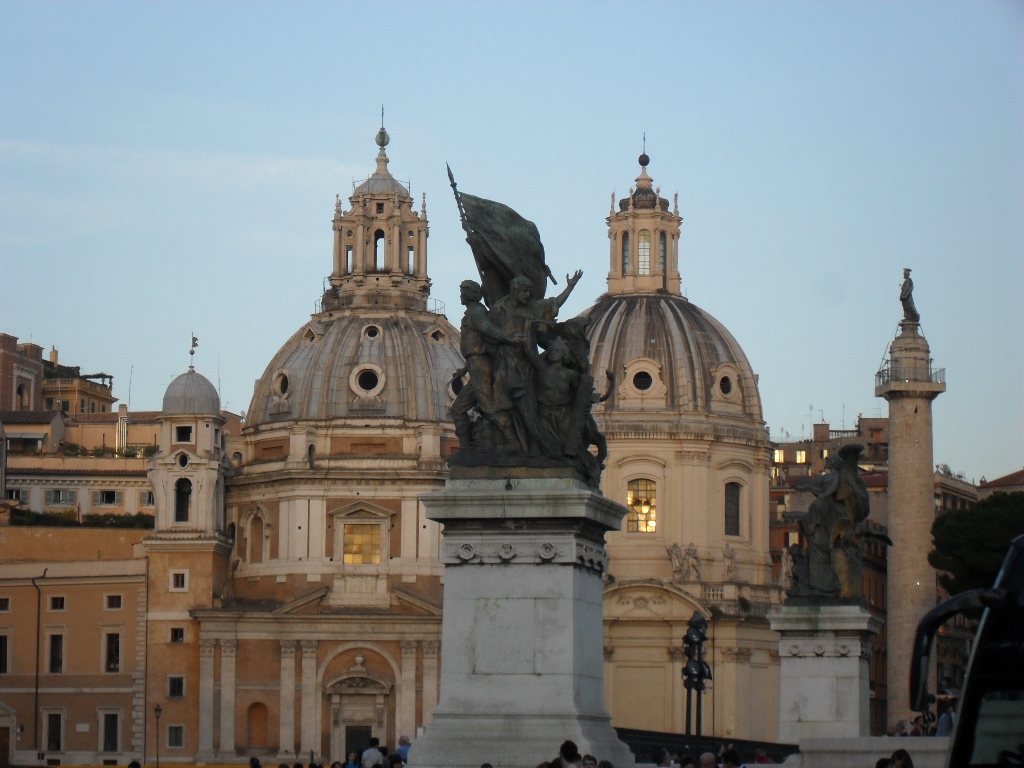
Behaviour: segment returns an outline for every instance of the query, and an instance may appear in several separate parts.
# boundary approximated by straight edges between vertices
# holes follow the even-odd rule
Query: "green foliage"
[[[993,583],[1012,540],[1019,535],[1024,534],[1024,492],[1009,493],[997,493],[967,508],[947,511],[936,517],[932,530],[934,548],[927,560],[937,570],[946,572],[939,576],[939,584],[952,595],[971,589],[990,587]]]
[[[74,527],[79,525],[76,510],[72,509],[56,512],[41,513],[17,508],[11,511],[10,525],[16,526]]]
[[[83,527],[104,527],[115,528],[148,529],[154,528],[154,515],[140,513],[132,515],[105,513],[83,515],[82,523]]]

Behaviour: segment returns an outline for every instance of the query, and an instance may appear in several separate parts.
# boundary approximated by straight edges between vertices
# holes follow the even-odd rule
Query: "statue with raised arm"
[[[913,298],[913,280],[910,278],[911,268],[903,268],[904,279],[900,291],[900,299],[904,313],[904,322],[918,323],[920,319],[920,316],[915,306]]]
[[[449,168],[449,176],[481,281],[463,281],[461,288],[466,311],[462,325],[462,350],[467,365],[453,377],[453,385],[469,372],[469,381],[458,394],[452,408],[460,449],[448,459],[452,466],[509,467],[571,467],[590,486],[598,488],[607,446],[590,413],[594,403],[601,401],[590,368],[590,349],[584,317],[561,322],[556,317],[582,276],[582,270],[566,276],[567,284],[557,296],[545,298],[547,279],[556,282],[545,262],[544,249],[535,225],[504,204],[460,193]]]

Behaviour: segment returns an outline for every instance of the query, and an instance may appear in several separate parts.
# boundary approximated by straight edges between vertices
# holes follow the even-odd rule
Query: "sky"
[[[873,396],[873,378],[902,317],[898,296],[903,267],[912,267],[916,302],[936,366],[946,368],[947,391],[934,404],[935,459],[970,479],[995,478],[1024,467],[1024,69],[1024,5],[1016,2],[733,2],[619,3],[0,2],[0,331],[60,351],[60,362],[114,375],[114,393],[134,410],[159,409],[164,387],[187,367],[191,332],[199,338],[195,367],[220,386],[223,407],[241,413],[275,351],[307,320],[331,269],[333,199],[372,172],[383,103],[393,174],[427,197],[433,294],[459,324],[458,281],[475,275],[444,169],[450,162],[462,191],[502,201],[537,223],[555,275],[582,268],[585,275],[561,314],[576,315],[605,291],[608,266],[607,214],[611,192],[622,197],[634,183],[645,133],[650,172],[665,197],[680,193],[680,268],[685,295],[732,331],[758,375],[764,414],[774,440],[804,436],[813,420],[852,429],[858,415],[886,415],[886,402]]]

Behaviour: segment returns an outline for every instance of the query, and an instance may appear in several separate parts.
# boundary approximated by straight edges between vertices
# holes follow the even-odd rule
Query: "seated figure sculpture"
[[[581,270],[566,276],[567,285],[559,295],[545,299],[547,279],[556,282],[544,260],[544,251],[536,226],[505,205],[459,192],[449,170],[463,225],[481,278],[479,283],[468,279],[461,284],[461,299],[466,309],[462,322],[462,350],[467,365],[453,375],[453,385],[470,375],[451,407],[460,449],[448,459],[452,466],[531,467],[572,467],[592,487],[598,487],[607,446],[591,414],[592,405],[608,397],[596,394],[590,367],[585,317],[559,322],[556,315],[582,276]]]
[[[798,545],[790,545],[789,552],[793,559],[791,588],[787,591],[790,601],[857,603],[863,602],[862,561],[865,542],[870,537],[891,545],[891,539],[870,529],[867,522],[870,511],[868,491],[859,475],[858,460],[864,446],[851,443],[826,459],[826,473],[815,478],[812,484],[812,491],[816,497],[799,523],[807,551]]]

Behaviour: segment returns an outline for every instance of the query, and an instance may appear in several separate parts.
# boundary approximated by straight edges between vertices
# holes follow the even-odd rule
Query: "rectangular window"
[[[155,506],[155,497],[153,491],[144,491],[139,493],[139,506],[144,507],[150,507]]]
[[[650,275],[650,230],[643,229],[639,232],[638,241],[638,275]]]
[[[657,529],[657,515],[656,511],[657,499],[656,481],[644,478],[629,481],[627,485],[626,504],[629,510],[627,517],[627,532],[648,533],[655,533]]]
[[[49,662],[48,669],[50,674],[61,674],[64,670],[64,636],[61,634],[54,634],[49,636]]]
[[[827,458],[829,455],[829,450],[827,449],[822,449],[820,453],[820,457],[823,459]]]
[[[784,449],[775,449],[773,459],[775,463],[785,463],[785,453]]]
[[[51,596],[49,599],[49,607],[50,611],[61,611],[65,610],[65,596]]]
[[[118,506],[122,504],[123,497],[121,491],[109,490],[93,491],[93,505],[100,506]]]
[[[61,404],[61,410],[66,413],[69,412],[70,406],[70,401],[63,401]]]
[[[105,600],[106,610],[118,610],[122,608],[122,595],[106,595]]]
[[[168,678],[168,698],[183,698],[185,695],[185,678],[182,676],[172,676]]]
[[[170,643],[185,643],[185,629],[182,627],[172,627],[170,630]]]
[[[346,245],[346,273],[351,274],[354,268],[353,263],[353,245]]]
[[[23,505],[27,505],[28,501],[28,491],[25,489],[6,489],[6,499],[8,500],[17,502]]]
[[[63,717],[61,713],[47,713],[46,723],[47,727],[46,747],[48,752],[58,752],[62,751],[63,741],[62,737],[63,723]]]
[[[384,212],[384,203],[380,202],[376,203],[376,213],[379,214],[383,214]]]
[[[803,464],[807,463],[807,454],[806,450],[797,450],[796,453],[796,463]]]
[[[119,751],[119,717],[117,713],[103,713],[103,751],[110,753]]]
[[[739,483],[731,482],[725,484],[725,535],[734,536],[740,536],[740,499],[741,487]]]
[[[77,494],[76,490],[58,489],[45,490],[45,502],[47,506],[74,506],[77,502]]]
[[[0,597],[0,612],[6,612],[10,611],[10,597]]]
[[[86,413],[86,403],[85,399],[80,399],[80,413]]]
[[[189,426],[175,426],[175,443],[191,443],[192,441],[193,428],[190,424]]]
[[[0,674],[7,674],[9,671],[9,635],[0,635]]]
[[[109,673],[115,673],[120,672],[120,634],[116,633],[107,633],[105,636],[105,671]]]
[[[188,571],[183,570],[181,571],[174,571],[170,572],[170,591],[188,591]]]
[[[46,398],[45,403],[45,410],[50,411],[54,410],[54,398]]]
[[[381,526],[377,524],[344,524],[344,548],[343,563],[348,564],[379,564],[381,549]]]
[[[184,726],[180,725],[172,725],[168,726],[167,735],[167,748],[184,748]]]
[[[408,246],[407,253],[407,271],[410,275],[415,273],[415,248],[412,246]]]

